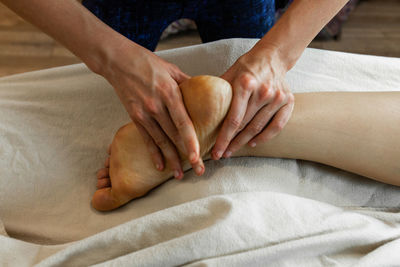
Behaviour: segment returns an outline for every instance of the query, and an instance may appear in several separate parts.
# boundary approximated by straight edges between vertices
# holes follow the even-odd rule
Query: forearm
[[[318,162],[336,167],[372,178],[379,181],[400,186],[400,144],[398,140],[400,133],[399,123],[400,119],[400,92],[365,92],[361,93],[355,92],[330,92],[328,93],[313,93],[295,94],[296,102],[293,114],[287,125],[278,136],[266,143],[258,145],[254,148],[245,147],[234,154],[234,156],[252,156],[275,157],[301,159]]]
[[[56,0],[52,1],[44,0],[0,0],[7,6],[19,15],[39,28],[62,44],[82,60],[90,68],[99,74],[101,68],[109,59],[112,51],[111,47],[115,47],[122,43],[122,40],[126,41],[127,39],[109,27],[91,13],[76,0]]]
[[[268,33],[256,44],[255,48],[272,50],[276,51],[282,64],[287,71],[293,67],[304,50],[318,33],[340,10],[349,0],[294,0],[286,12],[282,16]]]

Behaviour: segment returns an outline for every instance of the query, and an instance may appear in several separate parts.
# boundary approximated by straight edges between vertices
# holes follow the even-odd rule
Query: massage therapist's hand
[[[216,160],[222,156],[228,157],[244,145],[247,144],[253,147],[260,143],[266,142],[274,137],[281,131],[288,121],[291,115],[294,105],[294,97],[284,80],[286,74],[286,70],[281,63],[274,49],[254,48],[239,58],[221,77],[230,82],[233,88],[233,99],[230,108],[219,133],[214,147],[212,153],[212,158]]]
[[[183,178],[183,173],[177,148],[188,156],[196,174],[201,175],[204,171],[204,165],[199,154],[199,145],[193,124],[185,108],[178,84],[190,77],[184,73],[176,66],[165,61],[148,50],[126,39],[110,52],[108,65],[99,73],[106,78],[114,88],[122,103],[144,139],[156,167],[160,171],[165,168],[163,157],[164,156],[176,178]]]

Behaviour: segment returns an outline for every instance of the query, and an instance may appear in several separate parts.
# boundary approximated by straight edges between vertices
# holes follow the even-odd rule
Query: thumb
[[[185,81],[186,80],[191,78],[190,76],[185,73],[181,71],[180,72],[174,75],[173,77],[175,81],[179,84]]]
[[[190,76],[180,70],[178,67],[174,66],[174,67],[170,73],[172,78],[179,84],[192,77],[190,77]]]
[[[227,81],[231,84],[234,79],[235,73],[235,68],[234,68],[235,66],[234,65],[232,66],[223,73],[220,77],[221,78]]]

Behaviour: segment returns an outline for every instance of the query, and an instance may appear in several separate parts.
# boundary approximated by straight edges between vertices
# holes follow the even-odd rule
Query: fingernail
[[[192,163],[193,162],[196,160],[196,155],[193,151],[192,153],[190,153],[189,159]]]
[[[156,164],[156,168],[160,171],[164,170],[163,169],[162,165],[158,164]]]
[[[196,174],[200,175],[203,169],[201,166],[197,166],[196,169]]]
[[[179,175],[180,177],[180,172],[177,170],[175,170],[174,173],[174,177],[178,179]]]
[[[217,151],[215,154],[215,155],[217,159],[221,158],[223,152],[221,151]]]
[[[257,143],[254,142],[250,143],[250,147],[254,147],[253,148],[257,145],[255,144]]]
[[[225,158],[229,158],[231,156],[232,152],[230,151],[226,151],[224,155]]]

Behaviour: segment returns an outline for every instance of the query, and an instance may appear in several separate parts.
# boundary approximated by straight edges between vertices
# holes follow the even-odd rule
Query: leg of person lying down
[[[304,93],[295,95],[296,102],[292,116],[282,132],[276,137],[253,148],[246,146],[233,154],[233,157],[249,156],[289,158],[313,161],[333,166],[389,184],[400,185],[400,92],[327,92],[323,93]],[[117,208],[133,199],[144,195],[151,189],[173,177],[172,171],[168,167],[162,172],[157,171],[153,165],[144,143],[133,123],[128,123],[117,132],[111,145],[110,157],[106,161],[106,167],[98,172],[98,189],[93,196],[92,205],[99,210],[109,210]],[[230,84],[220,78],[209,76],[197,76],[180,85],[185,104],[192,119],[201,145],[201,155],[205,160],[210,158],[209,153],[214,143],[218,129],[229,107],[232,95]],[[191,168],[187,161],[183,158],[185,170]]]

